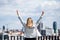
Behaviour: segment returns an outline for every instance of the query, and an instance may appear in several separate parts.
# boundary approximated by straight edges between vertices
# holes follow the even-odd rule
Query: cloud
[[[15,23],[16,24],[17,21],[19,21],[17,20],[16,9],[18,9],[19,10],[19,13],[21,17],[23,18],[23,20],[25,22],[27,18],[27,17],[32,17],[35,22],[39,17],[41,15],[42,10],[44,10],[45,14],[44,16],[43,19],[42,19],[45,25],[46,25],[50,27],[50,25],[52,26],[53,21],[55,21],[55,20],[58,21],[58,23],[59,23],[58,26],[60,23],[59,22],[60,22],[59,16],[60,17],[60,14],[59,13],[60,13],[60,1],[59,0],[6,0],[4,1],[4,0],[0,0],[0,21],[1,23],[0,24],[2,23],[2,24],[9,23],[9,20],[11,23]],[[46,24],[46,23],[48,23]],[[24,19],[25,19],[25,20]],[[58,19],[58,20],[57,20]],[[50,24],[51,23],[51,24]],[[18,24],[17,24],[18,25]],[[48,25],[47,25],[48,24]]]

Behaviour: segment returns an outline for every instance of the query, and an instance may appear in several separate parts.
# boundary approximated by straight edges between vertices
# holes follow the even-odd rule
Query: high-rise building
[[[44,23],[40,22],[37,28],[38,28],[38,30],[40,33],[43,28],[43,24]]]
[[[54,20],[53,25],[54,33],[56,33],[57,29],[57,22],[55,21]]]
[[[60,37],[60,29],[58,29],[58,34]]]
[[[4,24],[2,29],[5,30],[5,27]]]
[[[43,24],[44,23],[40,22],[37,28],[38,28],[38,30],[41,34],[42,36],[46,36],[46,30],[43,30]]]
[[[42,36],[46,36],[46,30],[41,30],[41,34]]]
[[[48,36],[54,35],[52,34],[54,33],[52,28],[46,27],[45,28],[47,37]]]

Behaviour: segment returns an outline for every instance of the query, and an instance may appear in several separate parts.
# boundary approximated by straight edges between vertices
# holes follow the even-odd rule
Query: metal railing
[[[12,36],[4,35],[4,40],[24,40],[24,37],[22,36]],[[60,40],[60,36],[42,36],[37,39],[41,40]],[[1,40],[3,40],[1,36],[0,39]]]

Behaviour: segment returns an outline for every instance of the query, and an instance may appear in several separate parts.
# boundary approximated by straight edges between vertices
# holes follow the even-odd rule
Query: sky
[[[26,23],[26,21],[28,17],[32,17],[32,18],[34,21],[34,23],[38,20],[42,12],[43,11],[44,11],[44,15],[41,21],[42,21],[44,25],[44,29],[46,27],[52,28],[53,26],[53,22],[56,21],[57,23],[57,28],[60,29],[60,0],[0,0],[0,27],[1,29],[4,24],[6,27],[6,28],[11,29],[21,29],[23,27],[19,20],[18,19],[18,18],[16,14],[16,10],[20,11],[19,12],[19,16],[20,15],[24,23]]]

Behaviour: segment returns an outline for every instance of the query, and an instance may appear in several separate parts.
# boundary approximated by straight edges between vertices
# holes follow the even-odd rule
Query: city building
[[[57,31],[57,22],[55,21],[54,20],[53,25],[54,33],[58,32]]]
[[[53,29],[48,27],[46,27],[45,30],[46,30],[46,34],[47,36],[52,35],[54,34]]]
[[[42,36],[46,36],[46,30],[41,30],[41,34]]]
[[[60,37],[60,29],[58,29],[58,34]]]
[[[43,31],[43,24],[44,23],[40,22],[37,28],[38,28],[38,30],[40,33],[42,29]]]

